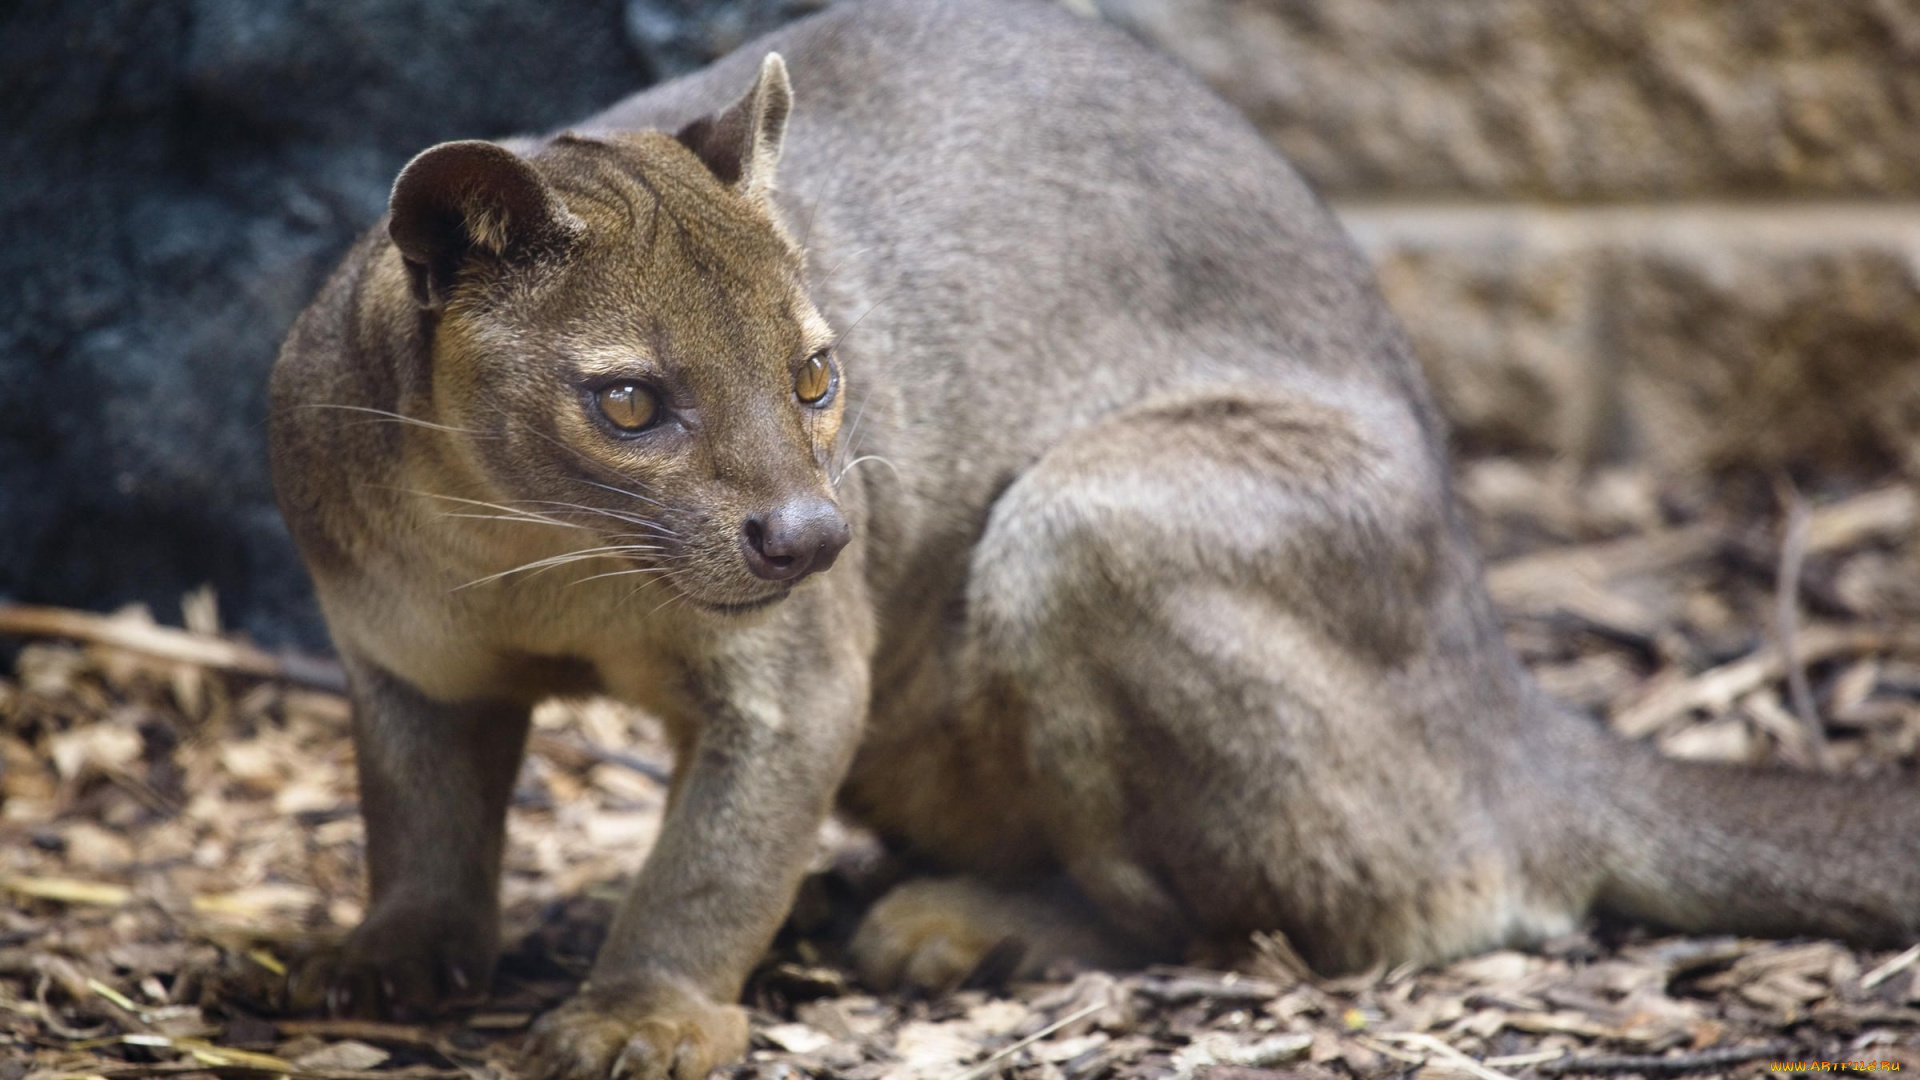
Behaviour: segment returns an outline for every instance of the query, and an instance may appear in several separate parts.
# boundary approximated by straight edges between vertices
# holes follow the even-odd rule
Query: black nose
[[[827,569],[850,540],[850,527],[836,506],[825,498],[808,497],[789,501],[767,514],[754,514],[742,526],[742,547],[746,562],[754,574],[765,579],[784,582],[797,581],[808,574]]]

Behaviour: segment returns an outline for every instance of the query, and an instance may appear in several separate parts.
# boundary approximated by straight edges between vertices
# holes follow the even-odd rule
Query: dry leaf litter
[[[639,866],[659,827],[669,755],[649,722],[604,701],[543,706],[515,797],[504,883],[508,943],[488,1005],[454,1022],[402,1026],[285,1015],[282,974],[307,950],[339,937],[363,912],[362,825],[356,812],[347,706],[325,660],[272,656],[221,634],[213,596],[188,596],[177,627],[135,609],[111,616],[0,606],[0,630],[21,644],[0,704],[0,1080],[106,1077],[508,1078],[527,1024],[581,979],[624,879]],[[1284,939],[1259,938],[1237,972],[1169,967],[1134,973],[1063,972],[1053,981],[981,987],[922,1002],[871,995],[838,962],[840,943],[885,871],[870,838],[832,822],[792,920],[750,985],[755,1049],[734,1076],[863,1080],[1021,1080],[1754,1075],[1778,1061],[1880,1061],[1920,1069],[1920,949],[1866,953],[1832,942],[1669,937],[1630,927],[1596,926],[1532,952],[1496,952],[1431,970],[1394,970],[1329,981],[1305,973]],[[1584,476],[1490,457],[1459,470],[1510,637],[1550,690],[1617,731],[1677,756],[1827,770],[1855,782],[1864,809],[1885,785],[1920,782],[1920,509],[1913,486],[1741,482],[1684,488],[1626,470]]]

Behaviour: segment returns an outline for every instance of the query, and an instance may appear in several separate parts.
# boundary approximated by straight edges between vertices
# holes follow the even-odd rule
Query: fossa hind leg
[[[1328,971],[1437,956],[1567,926],[1577,902],[1526,886],[1535,835],[1557,844],[1552,828],[1511,826],[1498,755],[1525,753],[1525,687],[1484,605],[1473,557],[1448,512],[1438,456],[1411,415],[1375,400],[1353,407],[1303,397],[1211,395],[1153,400],[1074,435],[1021,476],[997,503],[974,558],[968,598],[966,722],[1023,748],[1036,825],[1071,878],[1136,942],[1164,951],[1261,929],[1285,931],[1311,963]]]
[[[1074,884],[1059,877],[1027,888],[994,884],[977,877],[964,876],[915,878],[892,889],[868,911],[848,948],[854,965],[868,985],[884,991],[905,987],[934,994],[952,990],[975,978],[1024,978],[1039,975],[1061,961],[1089,967],[1125,967],[1149,959],[1112,932]]]

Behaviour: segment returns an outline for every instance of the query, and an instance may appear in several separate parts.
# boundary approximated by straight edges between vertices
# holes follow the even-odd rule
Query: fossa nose
[[[777,582],[796,582],[810,573],[827,570],[851,538],[850,526],[836,505],[822,497],[811,496],[790,500],[768,513],[751,515],[741,528],[741,547],[749,569],[758,577]]]

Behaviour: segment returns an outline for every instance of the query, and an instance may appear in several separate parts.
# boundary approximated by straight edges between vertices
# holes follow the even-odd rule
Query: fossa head
[[[433,409],[467,464],[503,503],[592,529],[601,542],[699,608],[732,612],[772,603],[803,577],[828,566],[850,537],[826,470],[847,399],[830,329],[807,295],[802,255],[780,222],[770,192],[792,96],[784,64],[770,54],[752,88],[735,105],[672,134],[562,135],[524,157],[489,142],[456,142],[433,147],[410,162],[394,184],[389,227],[431,338]]]

